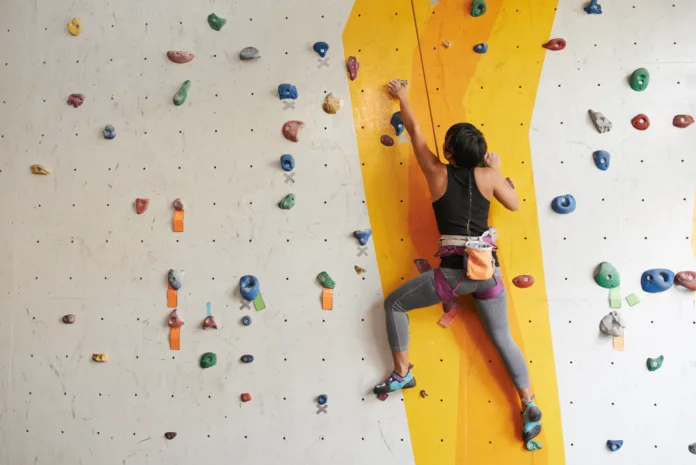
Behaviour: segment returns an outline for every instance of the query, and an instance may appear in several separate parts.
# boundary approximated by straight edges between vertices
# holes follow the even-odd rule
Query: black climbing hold
[[[245,326],[249,326],[252,324],[252,320],[250,316],[244,316],[242,319],[242,324]]]
[[[328,52],[329,48],[329,45],[325,42],[316,42],[313,47],[314,51],[322,58],[326,56]]]
[[[557,213],[562,214],[567,214],[571,213],[575,210],[576,206],[576,202],[573,196],[569,194],[561,196],[554,198],[551,205],[553,210]]]
[[[608,449],[614,452],[619,450],[623,445],[624,440],[608,440],[606,444],[607,444]]]
[[[693,443],[688,446],[688,450],[693,454],[696,454],[696,443]]]
[[[394,113],[392,117],[391,118],[390,123],[394,128],[396,135],[399,136],[403,133],[405,128],[403,122],[400,110],[399,112]]]
[[[295,161],[293,156],[289,154],[285,154],[280,157],[280,163],[283,170],[288,172],[292,171],[295,167]]]
[[[177,433],[175,432],[166,432],[164,436],[165,436],[166,439],[170,440],[174,439],[177,435]]]
[[[598,4],[598,0],[591,0],[591,1],[584,9],[587,14],[602,14],[602,9],[601,5]]]
[[[254,357],[251,355],[243,355],[241,358],[242,363],[248,364],[254,361]]]
[[[322,394],[318,396],[317,401],[319,405],[325,405],[328,401],[328,397],[326,394]]]
[[[600,170],[605,171],[609,168],[611,156],[609,152],[602,150],[598,150],[593,153],[593,159],[595,164]]]
[[[288,99],[292,99],[294,100],[298,98],[298,92],[296,86],[289,84],[285,83],[279,85],[278,90],[279,97],[281,100]]]
[[[641,286],[644,292],[655,293],[663,292],[671,288],[674,282],[675,275],[672,271],[665,269],[651,269],[644,272],[641,277]]]
[[[480,44],[475,45],[473,49],[474,51],[475,52],[479,54],[483,54],[487,53],[488,49],[488,44],[482,43],[478,43]]]
[[[241,60],[246,61],[253,60],[257,59],[261,57],[260,51],[257,48],[253,47],[247,47],[243,49],[242,49],[239,56]]]

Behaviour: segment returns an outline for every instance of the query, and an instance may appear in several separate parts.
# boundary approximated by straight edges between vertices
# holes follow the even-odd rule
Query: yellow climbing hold
[[[81,19],[76,17],[75,17],[67,24],[67,28],[70,34],[74,36],[79,36],[81,32]]]
[[[92,357],[95,362],[98,362],[103,363],[108,362],[108,355],[105,353],[94,353]]]
[[[342,100],[336,97],[330,92],[326,97],[323,106],[324,112],[331,114],[336,114],[340,109],[342,105]]]
[[[31,173],[37,175],[49,175],[50,171],[46,168],[43,166],[39,164],[34,164],[32,165],[31,166]]]

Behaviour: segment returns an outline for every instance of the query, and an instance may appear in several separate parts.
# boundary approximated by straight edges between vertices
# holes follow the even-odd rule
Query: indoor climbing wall
[[[688,464],[695,460],[688,446],[696,441],[696,430],[692,420],[696,412],[696,311],[693,292],[676,285],[662,293],[643,293],[640,276],[649,269],[663,268],[676,272],[695,269],[693,235],[696,168],[692,150],[696,138],[695,127],[679,128],[672,125],[674,116],[696,112],[695,72],[696,46],[691,33],[696,4],[685,0],[602,2],[602,15],[587,15],[579,1],[562,0],[550,36],[568,41],[564,51],[547,52],[530,134],[548,299],[562,412],[566,464]],[[615,350],[613,337],[599,333],[599,321],[612,310],[618,311],[625,324],[622,350]],[[621,284],[614,292],[596,285],[592,273],[601,262],[609,262],[617,270]],[[553,198],[568,194],[574,197],[577,209],[569,214],[556,214],[551,207]],[[589,109],[603,113],[613,124],[610,132],[598,133],[588,113]],[[648,71],[647,89],[633,90],[630,76],[640,67]],[[595,165],[592,154],[600,149],[609,153],[609,167],[604,172]],[[632,119],[642,113],[651,123],[644,132],[633,127]],[[664,357],[663,365],[653,372],[648,369],[646,359]],[[624,441],[622,448],[614,453],[606,445],[608,440]]]
[[[6,44],[0,54],[0,189],[3,224],[0,230],[0,464],[109,464],[297,464],[414,463],[405,409],[398,395],[380,403],[370,391],[391,369],[381,308],[383,297],[372,238],[362,247],[352,233],[369,227],[341,36],[353,1],[225,2],[221,1],[95,2],[62,0],[50,2],[4,2],[0,7],[0,32]],[[244,274],[257,277],[263,301],[248,302],[240,295],[239,282]],[[282,130],[290,119],[305,122],[296,144],[283,137]],[[331,297],[316,278],[323,270],[336,282],[332,310],[323,310]],[[343,99],[343,108],[334,116],[321,109],[328,93]],[[180,290],[168,289],[168,270],[186,270]],[[296,86],[300,98],[279,100],[278,87],[282,82]],[[167,51],[190,51],[196,56],[186,64],[168,60]],[[285,153],[294,156],[295,170],[284,172],[279,158]],[[258,49],[260,57],[242,61],[239,52],[250,46]],[[216,365],[204,369],[200,366],[208,352],[216,354]],[[330,46],[324,59],[312,47],[319,40]],[[296,195],[293,209],[278,208],[288,194]],[[33,164],[40,164],[50,175],[31,174]],[[210,314],[218,329],[201,327]],[[187,61],[189,54],[172,54],[174,60]],[[251,364],[241,363],[244,354],[255,357]],[[93,359],[93,354],[104,354],[105,363]],[[219,16],[210,26],[207,15]]]

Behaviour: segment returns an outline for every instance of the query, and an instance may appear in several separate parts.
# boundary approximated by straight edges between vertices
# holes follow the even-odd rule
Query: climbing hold
[[[280,163],[283,170],[289,172],[293,170],[295,166],[295,161],[293,156],[289,154],[285,154],[280,157]]]
[[[448,41],[446,41],[446,40],[442,42],[442,46],[448,49],[449,48],[450,48],[452,44]]]
[[[313,46],[313,50],[322,58],[326,56],[328,52],[329,48],[329,45],[325,42],[316,42]]]
[[[610,450],[614,452],[619,450],[623,445],[624,441],[622,440],[608,440],[606,444],[609,450]]]
[[[356,265],[354,268],[357,274],[359,275],[366,272],[366,270],[365,269],[360,267]]]
[[[38,164],[34,164],[30,166],[31,172],[31,173],[37,175],[49,175],[50,171],[42,165]]]
[[[317,277],[318,280],[323,287],[329,289],[334,289],[335,287],[335,283],[332,279],[328,274],[327,272],[323,271]]]
[[[608,132],[612,129],[612,123],[600,112],[596,112],[590,109],[588,112],[592,121],[596,128],[599,133],[603,133]]]
[[[488,49],[488,44],[482,43],[478,43],[480,44],[475,45],[473,49],[474,51],[475,52],[479,54],[483,54],[487,53]]]
[[[346,64],[348,72],[352,81],[356,80],[357,78],[360,65],[356,57],[352,56],[350,56],[347,61]]]
[[[172,289],[178,291],[182,286],[185,275],[185,270],[180,270],[170,269],[168,272],[168,282]]]
[[[672,271],[665,269],[652,269],[644,272],[641,277],[641,286],[644,291],[650,293],[657,293],[665,291],[672,287],[675,275]]]
[[[595,269],[593,273],[593,277],[596,283],[601,287],[608,289],[612,289],[618,287],[620,283],[620,276],[618,270],[613,265],[608,262],[601,262]]]
[[[173,208],[177,211],[182,211],[184,210],[184,206],[183,203],[180,198],[176,198],[173,202],[172,204]]]
[[[602,150],[598,150],[593,153],[593,159],[595,164],[600,170],[605,171],[609,168],[611,156],[609,152]]]
[[[635,91],[644,91],[648,86],[650,78],[649,72],[644,68],[639,68],[634,71],[631,75],[629,81],[630,87]]]
[[[177,433],[175,432],[166,432],[164,436],[165,436],[166,439],[170,440],[174,439],[177,435]]]
[[[215,321],[213,316],[207,316],[204,321],[202,325],[203,329],[211,328],[215,329],[219,329]]]
[[[298,92],[296,86],[289,84],[285,83],[279,85],[278,90],[279,97],[281,100],[288,99],[292,99],[294,100],[298,98]]]
[[[317,399],[317,403],[320,405],[324,405],[327,404],[328,400],[328,396],[324,394],[320,395],[319,395]]]
[[[135,202],[135,206],[136,212],[139,215],[145,212],[147,209],[149,205],[149,199],[140,198],[136,198]]]
[[[63,323],[68,324],[73,324],[76,320],[76,316],[73,314],[68,314],[62,317],[62,319]]]
[[[95,362],[104,363],[108,362],[108,357],[107,353],[94,353],[92,357],[92,358]]]
[[[288,194],[279,202],[278,206],[282,209],[287,210],[292,209],[295,205],[295,201],[296,199],[294,194]]]
[[[571,213],[575,210],[576,206],[576,202],[573,196],[569,194],[566,195],[558,196],[554,198],[551,205],[553,210],[557,213],[562,214],[567,214]]]
[[[424,398],[428,397],[428,394],[426,390],[421,390],[420,393],[421,397]]]
[[[79,36],[81,32],[81,19],[76,17],[75,17],[68,23],[67,24],[67,28],[70,34],[74,36]]]
[[[252,320],[251,317],[247,316],[244,316],[242,319],[242,324],[245,326],[249,326],[252,324]]]
[[[389,147],[393,146],[395,142],[394,140],[391,136],[387,135],[382,135],[380,139],[380,142],[384,145],[388,147]]]
[[[560,38],[556,38],[555,40],[554,38],[541,46],[545,48],[552,51],[558,51],[563,50],[566,46],[566,42],[564,39]]]
[[[167,56],[171,62],[182,64],[187,63],[193,60],[195,56],[194,53],[186,51],[168,51]]]
[[[184,325],[184,323],[178,316],[177,311],[175,308],[170,314],[168,318],[168,326],[171,328],[178,328]]]
[[[366,245],[370,238],[372,234],[372,230],[370,229],[365,229],[363,230],[357,230],[353,232],[353,236],[359,241],[360,245]]]
[[[612,311],[601,319],[600,323],[599,328],[602,333],[607,335],[616,337],[621,336],[625,327],[625,324],[620,314],[616,311]]]
[[[696,272],[692,271],[680,271],[675,276],[675,282],[680,285],[690,290],[696,291]]]
[[[251,355],[243,355],[240,359],[242,363],[249,364],[247,363],[251,363],[254,361],[254,357]]]
[[[487,8],[485,0],[473,0],[472,4],[471,13],[472,17],[477,17],[481,16],[486,13]]]
[[[636,116],[632,119],[632,123],[633,127],[637,129],[642,131],[648,129],[650,125],[650,122],[648,117],[644,114],[640,114]]]
[[[692,454],[696,454],[696,443],[695,443],[688,445],[688,449]]]
[[[239,55],[241,60],[246,61],[253,60],[257,59],[261,57],[260,51],[257,48],[253,47],[247,47],[243,49],[242,49]]]
[[[174,96],[173,101],[176,106],[182,105],[186,101],[188,94],[189,89],[190,91],[191,85],[191,81],[186,79]]]
[[[245,275],[240,278],[239,287],[240,285],[240,292],[243,298],[248,301],[254,301],[258,296],[260,292],[260,284],[258,280],[255,276],[249,275]]]
[[[384,393],[377,395],[377,397],[380,401],[384,401],[388,398],[388,394]]]
[[[322,107],[325,112],[329,114],[335,114],[341,109],[342,103],[342,99],[335,97],[332,93],[328,93],[326,97]]]
[[[304,122],[292,120],[285,123],[283,127],[283,134],[285,138],[293,142],[299,142],[299,131],[305,126]]]
[[[390,123],[394,128],[396,135],[397,136],[401,136],[405,129],[400,111],[397,111],[399,112],[394,113],[391,118]]]
[[[208,16],[207,20],[210,27],[216,31],[220,31],[224,25],[225,25],[227,20],[224,18],[218,17],[216,14],[212,13]]]
[[[71,105],[75,108],[77,108],[83,104],[85,99],[85,98],[84,94],[70,94],[68,100],[67,99],[67,104]]]
[[[534,283],[534,278],[530,275],[522,275],[515,277],[512,281],[515,286],[519,288],[527,288],[533,285]]]
[[[598,0],[591,0],[591,1],[584,9],[587,14],[602,14],[602,12],[601,5],[598,4]]]
[[[658,370],[662,365],[664,360],[664,356],[660,355],[662,356],[660,356],[656,358],[648,358],[646,361],[646,365],[649,371],[653,372],[654,371]]]
[[[681,128],[685,128],[689,126],[694,123],[694,119],[692,116],[683,114],[678,114],[680,115],[676,115],[673,119],[673,125],[676,127]]]
[[[104,138],[110,140],[115,138],[116,137],[116,133],[115,129],[111,124],[107,124],[103,130],[103,134]]]
[[[248,402],[252,400],[252,398],[250,394],[248,393],[242,393],[240,397],[242,402]]]
[[[204,353],[201,357],[199,366],[203,369],[209,368],[217,364],[217,358],[216,354],[211,352],[206,352],[208,353]]]

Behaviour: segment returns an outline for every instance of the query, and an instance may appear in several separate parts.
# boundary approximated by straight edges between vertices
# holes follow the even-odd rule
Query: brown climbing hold
[[[445,40],[445,41],[442,42],[442,46],[446,48],[450,48],[451,47],[451,43],[450,42]]]
[[[184,210],[184,206],[183,203],[180,198],[178,198],[173,201],[173,208],[177,211],[182,211]]]
[[[170,440],[174,439],[177,435],[177,433],[175,432],[166,432],[164,436],[165,436],[166,439]]]
[[[176,308],[170,314],[170,315],[168,319],[168,325],[170,328],[174,328],[174,327],[178,328],[185,324],[184,323],[179,317],[178,317]]]
[[[365,269],[360,267],[356,265],[354,268],[357,274],[359,275],[366,272],[366,270]]]
[[[675,276],[675,282],[680,285],[690,290],[696,291],[696,272],[692,271],[680,271]]]
[[[213,316],[209,316],[207,317],[206,317],[202,325],[203,329],[210,328],[218,329],[218,327],[215,321]]]
[[[37,175],[48,175],[51,173],[48,169],[43,166],[39,164],[33,164],[35,165],[31,165],[31,173]]]
[[[252,398],[250,394],[248,393],[242,393],[240,397],[242,402],[248,402],[252,400]]]
[[[73,324],[76,320],[76,316],[73,314],[68,314],[62,317],[62,319],[63,323],[68,324]]]
[[[541,46],[545,48],[552,51],[558,51],[563,50],[566,46],[566,42],[564,39],[560,38],[556,38],[555,40],[554,38]]]
[[[683,114],[679,114],[674,117],[673,121],[673,125],[676,127],[681,128],[685,128],[689,126],[694,123],[694,119],[692,116]]]
[[[147,209],[149,205],[149,199],[140,198],[136,198],[135,202],[135,206],[136,212],[139,215],[144,213]]]
[[[534,283],[534,278],[530,275],[522,275],[515,277],[512,281],[515,286],[519,288],[527,288],[533,285]]]
[[[642,131],[648,129],[650,125],[650,122],[648,118],[645,114],[639,114],[632,119],[632,123],[633,127],[637,129]]]
[[[324,111],[329,114],[336,114],[340,109],[342,105],[342,100],[336,97],[330,92],[326,97],[323,106]]]
[[[421,390],[420,393],[421,397],[424,398],[428,397],[428,394],[426,390]]]
[[[393,146],[395,142],[393,138],[391,136],[387,135],[383,135],[380,139],[381,143],[386,146],[389,147]]]
[[[193,60],[195,56],[194,53],[185,51],[168,51],[167,56],[171,62],[182,64],[187,63]]]
[[[358,72],[360,65],[356,57],[352,56],[350,56],[347,61],[347,69],[349,73],[351,81],[357,80]]]
[[[305,126],[304,122],[292,120],[285,123],[282,131],[285,138],[293,142],[299,142],[299,131]]]
[[[80,106],[84,103],[85,97],[83,94],[70,94],[70,95],[67,101],[68,104],[74,106],[72,107],[77,108]]]

